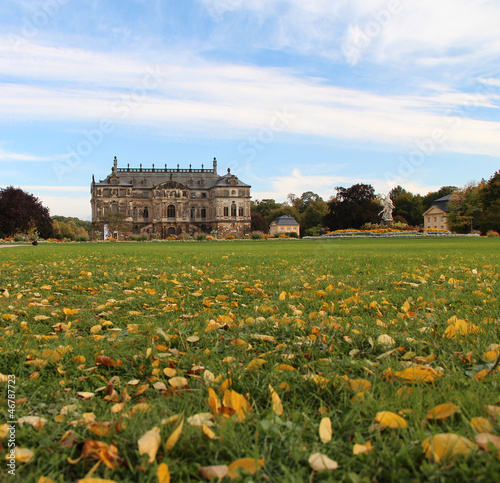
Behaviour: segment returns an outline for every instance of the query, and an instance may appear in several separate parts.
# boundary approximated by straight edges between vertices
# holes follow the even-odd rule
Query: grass
[[[47,420],[43,426],[17,425],[16,445],[35,451],[31,461],[17,464],[16,475],[25,482],[38,482],[41,476],[57,481],[75,481],[89,475],[116,481],[158,481],[157,468],[166,463],[173,481],[200,481],[199,467],[227,465],[240,458],[265,459],[262,469],[253,476],[243,476],[243,481],[349,481],[493,481],[500,471],[499,451],[485,452],[475,447],[470,453],[443,459],[439,464],[425,456],[421,442],[437,433],[452,433],[476,441],[470,418],[486,417],[496,435],[500,434],[500,418],[485,411],[486,406],[500,407],[500,372],[474,374],[492,365],[500,328],[499,281],[500,252],[498,239],[451,239],[421,240],[282,240],[240,242],[65,244],[0,249],[0,374],[16,376],[16,419],[36,415]],[[208,387],[212,387],[226,409],[212,417],[214,440],[187,419],[193,415],[210,412]],[[160,429],[161,443],[151,462],[139,453],[138,440],[155,426]],[[94,451],[74,464],[90,440],[116,445],[119,459],[112,461]],[[433,382],[407,381],[394,374],[415,365],[428,367],[436,376]],[[383,410],[403,415],[408,428],[380,429],[373,418]],[[230,388],[246,400],[252,410],[239,413],[237,405],[224,404],[224,391],[219,388],[230,378]],[[428,411],[442,403],[453,403],[461,411],[439,422],[425,420]],[[337,470],[313,471],[307,459],[317,451],[339,463]],[[7,421],[7,382],[0,383],[0,425]],[[324,417],[331,419],[333,438],[322,444],[318,425]],[[182,418],[186,419],[179,439],[169,452],[163,446]],[[269,386],[275,388],[284,411],[277,416]],[[374,447],[369,454],[352,455],[355,443]],[[188,383],[183,387],[171,387],[172,369]],[[357,379],[366,385],[362,395],[354,391]],[[378,342],[381,334],[393,338],[393,345]],[[4,438],[0,455],[2,461],[9,446]],[[210,373],[217,379],[207,386]]]

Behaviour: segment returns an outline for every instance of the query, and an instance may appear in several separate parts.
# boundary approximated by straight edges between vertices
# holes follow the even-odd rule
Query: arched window
[[[236,217],[236,213],[237,213],[236,209],[236,205],[234,204],[232,204],[231,207],[231,215],[232,217]]]
[[[168,206],[167,211],[167,217],[170,218],[175,218],[176,214],[175,205],[172,205],[172,204]]]
[[[149,215],[147,206],[146,208],[145,206],[143,213],[143,217],[144,219],[148,219]]]

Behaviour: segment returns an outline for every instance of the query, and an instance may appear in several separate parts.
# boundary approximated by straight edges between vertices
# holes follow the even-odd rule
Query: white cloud
[[[285,112],[288,118],[278,131],[285,134],[314,136],[351,142],[366,142],[411,147],[415,140],[427,139],[436,130],[442,130],[447,140],[436,145],[436,151],[447,151],[486,154],[496,156],[500,154],[500,127],[498,123],[470,118],[479,107],[493,107],[490,93],[474,94],[455,92],[451,89],[431,92],[426,95],[384,95],[329,85],[320,79],[304,78],[287,69],[211,63],[192,56],[188,64],[179,61],[152,65],[123,56],[76,51],[74,57],[87,59],[84,63],[71,62],[72,50],[34,48],[18,53],[18,66],[4,67],[5,50],[0,50],[0,72],[17,77],[23,82],[3,84],[0,91],[0,122],[35,120],[99,122],[104,119],[110,120],[115,129],[117,125],[144,126],[161,133],[167,131],[176,136],[245,139],[265,132],[266,136],[275,134],[273,123],[277,112]],[[45,69],[36,72],[36,82],[19,67],[28,64],[34,54],[41,56],[38,61]],[[79,82],[90,74],[93,84],[88,86]],[[60,82],[50,83],[53,78],[60,78]]]
[[[0,146],[0,162],[6,162],[10,163],[17,162],[43,162],[54,161],[58,160],[63,159],[64,155],[46,156],[36,156],[31,154],[10,152],[5,150]]]

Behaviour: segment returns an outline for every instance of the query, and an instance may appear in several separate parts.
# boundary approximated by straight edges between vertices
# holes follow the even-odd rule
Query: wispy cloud
[[[5,150],[0,146],[0,163],[3,162],[11,163],[18,162],[47,162],[56,161],[64,159],[64,155],[43,156],[39,156],[30,154],[10,152]]]

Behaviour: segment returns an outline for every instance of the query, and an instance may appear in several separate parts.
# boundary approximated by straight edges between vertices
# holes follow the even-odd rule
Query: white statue
[[[383,210],[378,214],[383,216],[382,217],[383,221],[388,222],[392,222],[393,220],[392,211],[393,213],[394,206],[389,194],[383,198],[382,202]]]

